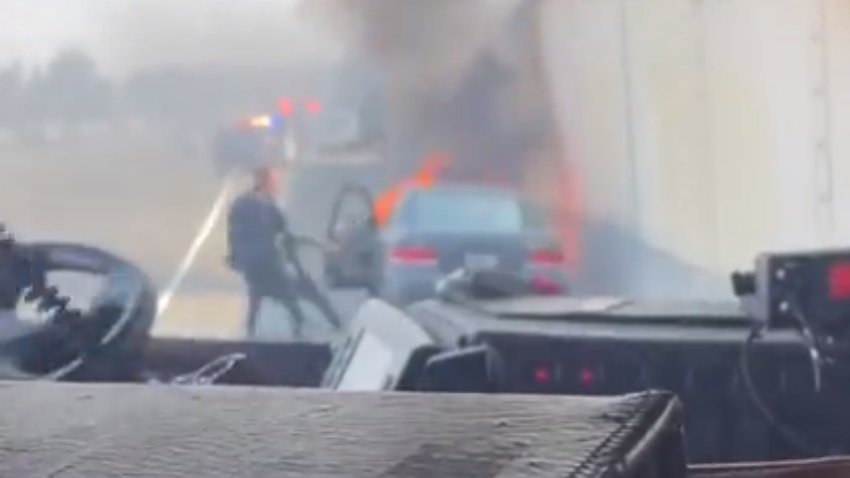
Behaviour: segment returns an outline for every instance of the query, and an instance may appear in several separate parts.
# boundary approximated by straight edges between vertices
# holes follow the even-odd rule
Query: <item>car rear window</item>
[[[406,223],[419,231],[462,233],[467,232],[490,233],[518,233],[537,225],[533,225],[528,221],[535,222],[540,218],[528,214],[527,208],[516,197],[498,193],[471,191],[435,191],[431,192],[421,192],[412,197],[405,215]]]

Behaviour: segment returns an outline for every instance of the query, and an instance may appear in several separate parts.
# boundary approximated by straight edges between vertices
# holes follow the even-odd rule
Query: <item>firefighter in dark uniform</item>
[[[296,336],[301,334],[305,318],[298,301],[294,278],[289,275],[281,258],[281,246],[291,261],[295,250],[294,239],[288,227],[285,215],[276,202],[281,186],[282,165],[262,166],[255,170],[252,188],[236,198],[231,207],[228,218],[229,259],[231,264],[244,278],[248,291],[248,306],[247,331],[249,335],[255,334],[262,298],[270,298],[279,302],[288,310],[294,322],[293,327]]]
[[[22,294],[27,291],[24,300],[33,301],[42,295],[46,289],[46,275],[43,262],[38,254],[29,247],[16,243],[13,235],[6,229],[5,225],[0,224],[0,310],[15,310]]]

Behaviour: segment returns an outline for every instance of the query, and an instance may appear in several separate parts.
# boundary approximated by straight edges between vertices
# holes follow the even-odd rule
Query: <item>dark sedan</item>
[[[544,213],[536,206],[509,189],[489,186],[458,184],[446,184],[429,188],[411,188],[401,199],[388,224],[370,241],[361,227],[348,230],[357,232],[341,233],[338,252],[331,255],[326,270],[330,283],[338,285],[359,285],[369,287],[378,295],[392,303],[403,305],[434,296],[436,283],[448,274],[462,268],[469,270],[492,269],[512,272],[530,280],[541,293],[565,293],[567,281],[562,252]]]

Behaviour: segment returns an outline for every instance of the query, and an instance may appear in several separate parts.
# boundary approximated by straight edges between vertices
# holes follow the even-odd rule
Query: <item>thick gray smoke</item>
[[[470,0],[466,1],[444,0],[419,1],[415,0],[318,0],[305,3],[302,8],[325,20],[338,35],[349,42],[351,54],[360,55],[379,63],[390,78],[394,89],[400,94],[429,94],[443,90],[458,81],[475,57],[498,31],[504,18],[509,14],[516,1]]]
[[[518,73],[505,67],[494,47],[509,26],[520,2],[513,0],[470,0],[466,1],[444,0],[419,1],[415,0],[312,0],[302,7],[324,21],[350,46],[349,56],[371,63],[384,76],[390,120],[388,125],[394,160],[416,164],[423,153],[432,149],[450,150],[456,158],[467,160],[492,156],[494,151],[480,151],[480,145],[491,144],[494,150],[507,150],[501,142],[516,143],[503,129],[507,114],[503,109],[506,83]]]
[[[339,55],[339,43],[319,25],[308,23],[296,8],[297,1],[235,1],[182,0],[178,2],[167,0],[110,0],[108,7],[104,1],[99,24],[109,44],[102,46],[110,64],[123,71],[166,64],[236,66],[299,64],[327,61]]]

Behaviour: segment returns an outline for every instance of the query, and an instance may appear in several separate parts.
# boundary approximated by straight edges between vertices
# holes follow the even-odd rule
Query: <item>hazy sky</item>
[[[92,54],[109,74],[121,74],[139,67],[153,64],[181,62],[216,63],[277,63],[291,59],[298,60],[335,54],[341,43],[318,25],[299,16],[293,8],[300,0],[0,0],[0,62],[22,59],[28,64],[45,62],[61,48],[72,47],[84,48]]]

